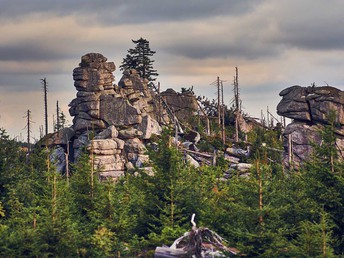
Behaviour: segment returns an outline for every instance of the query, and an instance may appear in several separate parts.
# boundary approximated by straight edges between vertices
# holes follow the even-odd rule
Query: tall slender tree
[[[149,44],[148,40],[141,38],[137,40],[131,40],[136,45],[135,48],[128,50],[128,53],[125,58],[124,58],[120,67],[120,71],[124,71],[128,69],[134,69],[138,71],[141,77],[150,81],[154,81],[157,79],[153,77],[158,76],[157,69],[156,71],[153,67],[154,60],[150,59],[156,52],[151,50]]]

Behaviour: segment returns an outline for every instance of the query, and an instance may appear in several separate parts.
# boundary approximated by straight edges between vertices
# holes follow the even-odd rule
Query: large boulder
[[[344,92],[333,87],[328,86],[316,87],[312,86],[310,87],[292,86],[280,92],[282,99],[276,108],[279,115],[294,119],[292,123],[288,125],[283,133],[284,141],[284,164],[288,167],[298,169],[302,163],[308,160],[314,151],[314,145],[321,145],[322,141],[321,132],[330,122],[333,113],[335,116],[333,121],[336,126],[335,130],[336,138],[336,146],[339,156],[343,158],[344,150]]]
[[[277,107],[277,112],[279,115],[298,120],[324,123],[328,123],[329,115],[331,110],[335,112],[336,116],[336,122],[344,126],[344,92],[331,86],[313,87],[292,86],[280,92],[281,100]]]

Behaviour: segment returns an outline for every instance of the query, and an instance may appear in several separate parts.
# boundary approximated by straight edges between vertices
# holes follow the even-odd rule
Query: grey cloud
[[[35,91],[39,91],[42,87],[40,80],[40,78],[44,78],[44,76],[42,75],[26,75],[20,74],[16,76],[11,75],[7,74],[7,75],[0,74],[0,88],[2,91],[15,92],[24,92]]]
[[[281,32],[282,36],[277,40],[279,43],[288,45],[294,47],[305,49],[320,50],[329,50],[344,49],[344,28],[334,23],[332,25],[328,25],[318,24],[314,22],[313,24],[301,24],[297,27],[293,27],[289,26],[281,28]]]
[[[2,0],[2,4],[0,12],[0,19],[16,19],[34,13],[47,13],[51,12],[61,16],[75,14],[90,15],[90,19],[83,17],[83,21],[91,23],[95,21],[104,24],[126,24],[171,21],[181,21],[193,19],[204,19],[214,16],[239,15],[249,11],[262,1],[260,0],[216,0],[208,1],[204,0],[174,1],[149,0],[143,1],[104,0],[100,2],[91,0],[62,0],[56,1],[34,0],[27,1],[21,0]],[[94,16],[97,20],[91,20]]]
[[[43,61],[60,59],[67,58],[72,54],[65,51],[60,51],[54,46],[45,46],[37,42],[36,44],[21,42],[22,43],[12,45],[0,46],[0,60],[3,61],[15,60],[28,61],[28,60],[32,61],[36,61],[40,60]]]
[[[283,44],[289,47],[294,47],[302,49],[325,50],[344,49],[344,29],[342,25],[344,21],[343,15],[344,3],[343,1],[332,0],[324,1],[304,1],[288,0],[290,1],[272,2],[271,3],[274,7],[275,12],[273,16],[269,18],[276,28],[276,33],[271,38],[271,43]]]
[[[21,92],[42,91],[42,87],[41,79],[46,78],[48,83],[48,93],[58,92],[64,90],[73,90],[74,88],[73,83],[72,74],[55,74],[49,73],[43,74],[45,73],[35,74],[19,74],[15,76],[8,74],[0,74],[0,91],[13,92]],[[64,82],[69,82],[67,84]]]
[[[215,43],[211,40],[204,39],[202,42],[196,40],[193,42],[184,42],[180,44],[175,44],[167,46],[162,50],[175,55],[185,56],[192,59],[222,58],[237,58],[241,59],[248,60],[272,57],[277,55],[283,51],[281,47],[277,45],[267,44],[251,39],[252,40],[239,39],[234,42],[227,42],[223,39],[222,42]]]

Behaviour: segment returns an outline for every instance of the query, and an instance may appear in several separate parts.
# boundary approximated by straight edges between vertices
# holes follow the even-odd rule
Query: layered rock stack
[[[95,169],[100,170],[100,177],[110,178],[116,178],[120,176],[126,171],[138,168],[145,168],[149,161],[145,144],[150,142],[152,135],[159,135],[162,129],[160,125],[168,125],[174,118],[172,112],[176,111],[177,115],[186,112],[185,118],[189,119],[197,109],[197,99],[192,95],[180,94],[167,90],[164,100],[148,86],[148,81],[142,79],[135,70],[126,70],[118,84],[114,84],[114,72],[116,68],[114,62],[107,62],[107,58],[98,53],[90,53],[82,56],[80,65],[73,70],[74,85],[77,91],[76,98],[71,101],[69,111],[73,119],[72,127],[63,129],[58,132],[48,135],[41,140],[41,145],[48,146],[53,149],[52,159],[62,173],[65,169],[66,162],[76,162],[83,152],[88,152]],[[166,108],[166,100],[173,108]]]
[[[288,167],[298,168],[305,161],[309,159],[313,151],[313,144],[322,145],[321,131],[329,122],[329,116],[331,112],[335,112],[336,134],[336,147],[340,158],[344,160],[344,92],[331,86],[315,87],[310,87],[292,86],[280,92],[281,100],[277,107],[277,112],[279,115],[293,119],[293,122],[287,126],[283,134],[284,138],[284,164]]]
[[[125,170],[141,167],[148,162],[148,156],[143,141],[148,139],[154,134],[160,134],[161,130],[159,123],[155,119],[158,115],[167,121],[166,111],[158,105],[153,92],[148,89],[147,82],[142,80],[135,70],[126,71],[118,86],[113,84],[114,78],[113,73],[116,69],[114,62],[107,62],[107,60],[103,55],[96,53],[90,53],[83,56],[79,65],[73,72],[74,85],[77,90],[76,98],[70,104],[70,115],[74,117],[73,122],[73,127],[75,134],[73,143],[74,155],[74,159],[77,159],[85,148],[89,151],[95,168],[101,170],[101,177],[117,177],[123,174]]]

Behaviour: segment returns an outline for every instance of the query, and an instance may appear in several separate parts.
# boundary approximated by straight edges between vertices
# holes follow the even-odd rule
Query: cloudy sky
[[[0,127],[4,128],[13,137],[18,136],[25,140],[26,111],[30,109],[32,116],[32,132],[36,139],[39,135],[39,127],[44,124],[43,107],[43,92],[40,79],[47,78],[48,84],[49,124],[52,132],[52,119],[57,99],[64,113],[68,115],[68,103],[77,95],[73,85],[72,70],[79,65],[81,56],[90,52],[99,52],[119,66],[129,49],[134,47],[131,39],[146,38],[150,43],[151,50],[156,51],[154,65],[160,75],[158,79],[163,89],[172,88],[178,91],[183,87],[193,86],[196,94],[216,99],[216,88],[210,84],[219,76],[224,82],[226,104],[230,105],[233,96],[232,83],[236,65],[239,69],[239,85],[244,111],[254,117],[260,117],[261,110],[266,110],[268,105],[270,111],[274,112],[280,99],[279,92],[285,88],[294,85],[308,86],[314,83],[319,86],[328,84],[344,90],[344,1],[340,0],[186,0],[103,0],[99,1],[89,0],[0,0]],[[122,74],[118,69],[115,73],[117,83]]]

